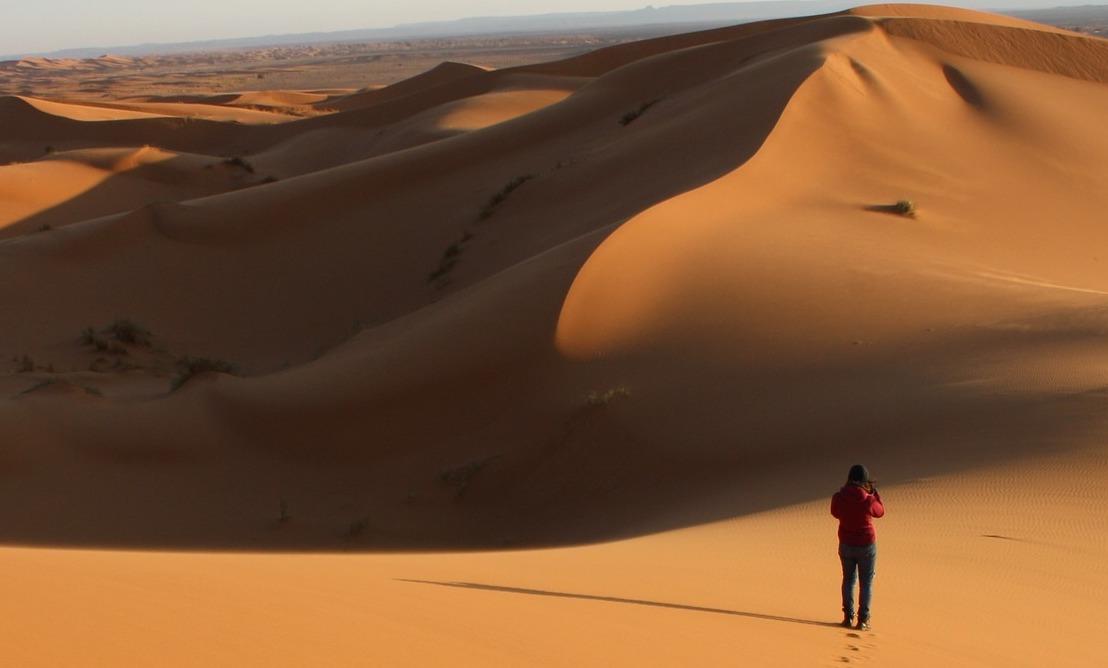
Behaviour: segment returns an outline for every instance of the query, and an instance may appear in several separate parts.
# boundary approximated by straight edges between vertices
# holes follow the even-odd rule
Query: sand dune
[[[0,238],[47,230],[73,223],[140,207],[153,202],[191,199],[259,184],[264,177],[220,158],[171,152],[149,147],[135,149],[91,149],[54,153],[35,162],[0,168]]]
[[[543,65],[494,71],[450,62],[402,84],[356,92],[297,91],[129,100],[98,106],[26,97],[0,97],[0,159],[29,161],[0,167],[0,281],[2,352],[12,362],[0,381],[1,535],[0,562],[21,576],[4,600],[3,647],[23,665],[66,663],[77,645],[91,664],[131,664],[168,651],[179,664],[637,664],[817,665],[869,660],[885,665],[1097,665],[1107,658],[1097,636],[1108,592],[1104,399],[1106,342],[1108,159],[1108,42],[989,14],[922,5],[877,5],[826,16],[772,21],[626,44]],[[830,624],[837,616],[834,528],[824,501],[855,460],[878,470],[891,513],[882,523],[876,632],[853,635]],[[312,105],[320,115],[292,119],[287,109]],[[63,627],[72,643],[45,645]],[[41,605],[54,615],[17,614]]]
[[[87,58],[83,59],[65,58],[28,57],[15,61],[8,61],[4,63],[14,69],[22,69],[48,71],[53,70],[100,71],[133,64],[135,59],[122,56],[105,55],[95,58]]]
[[[233,102],[227,105],[213,105],[194,103],[185,104],[162,102],[128,102],[126,103],[97,103],[97,107],[134,111],[163,116],[174,116],[244,124],[266,124],[286,122],[294,119],[288,115],[265,110],[236,108]]]
[[[351,111],[402,98],[413,93],[418,93],[443,84],[454,83],[487,72],[483,68],[463,63],[445,62],[422,74],[386,87],[360,91],[333,102],[329,102],[328,106],[338,111]]]
[[[164,114],[153,113],[134,110],[113,108],[99,105],[61,103],[33,98],[21,97],[8,98],[13,108],[17,106],[20,101],[29,107],[45,115],[72,120],[89,122],[145,119],[163,117]]]

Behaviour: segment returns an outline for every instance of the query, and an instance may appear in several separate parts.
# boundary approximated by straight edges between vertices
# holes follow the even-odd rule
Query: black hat
[[[850,468],[848,476],[848,482],[857,483],[861,483],[870,482],[870,476],[868,471],[864,465],[856,464]]]

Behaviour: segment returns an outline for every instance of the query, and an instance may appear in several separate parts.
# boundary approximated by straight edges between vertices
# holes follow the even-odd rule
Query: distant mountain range
[[[64,49],[47,53],[19,54],[0,58],[13,59],[29,56],[41,56],[53,58],[90,58],[108,53],[133,56],[302,44],[318,44],[349,41],[376,41],[498,34],[536,33],[625,28],[653,25],[676,24],[719,25],[832,12],[864,4],[864,0],[847,1],[831,0],[771,0],[758,2],[701,4],[657,7],[649,6],[638,10],[603,12],[559,13],[521,16],[477,17],[448,21],[404,24],[389,28],[363,29],[329,32],[300,33],[190,42]],[[988,10],[1009,14],[1019,14],[1027,11],[1050,8],[1049,2],[1041,0],[965,0],[942,3],[971,9]],[[1104,10],[1108,5],[1089,5],[1079,8],[1067,7],[1077,13]]]

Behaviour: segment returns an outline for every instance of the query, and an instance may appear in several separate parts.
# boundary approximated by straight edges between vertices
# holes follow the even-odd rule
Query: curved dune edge
[[[27,107],[45,115],[72,120],[87,122],[97,122],[141,119],[162,118],[165,114],[126,109],[112,108],[82,104],[55,102],[31,97],[17,96],[12,96],[11,99],[23,102]]]

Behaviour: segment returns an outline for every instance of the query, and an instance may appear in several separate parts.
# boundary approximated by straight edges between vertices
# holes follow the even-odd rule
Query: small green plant
[[[913,218],[917,215],[918,209],[914,201],[906,199],[902,199],[892,204],[879,204],[866,206],[865,210],[869,211],[896,215],[904,217]]]
[[[534,174],[526,174],[514,178],[510,181],[499,191],[492,196],[480,211],[479,216],[479,220],[486,220],[492,216],[497,208],[506,201],[511,194],[525,183],[536,178]]]
[[[449,245],[444,252],[439,264],[434,271],[429,274],[428,282],[434,282],[446,276],[454,267],[457,263],[462,250],[462,246],[458,241]]]
[[[181,388],[195,376],[206,373],[213,373],[236,374],[236,367],[232,364],[222,360],[186,356],[177,361],[178,373],[171,382],[171,391],[175,391]]]
[[[347,528],[346,535],[347,539],[353,539],[365,534],[369,527],[369,517],[365,516],[350,523]]]
[[[25,354],[15,359],[16,365],[16,373],[29,373],[35,371],[35,364],[32,358]]]
[[[118,319],[109,325],[104,331],[112,338],[116,341],[122,344],[149,347],[151,334],[148,330],[128,319]]]
[[[102,337],[98,335],[93,327],[89,326],[82,330],[79,340],[81,345],[93,347],[98,351],[102,352],[107,350],[109,346],[108,341]]]
[[[100,352],[106,352],[111,354],[122,355],[127,354],[127,350],[118,342],[112,342],[101,336],[91,326],[82,330],[79,341],[82,345],[91,347]]]
[[[459,240],[450,244],[445,250],[436,269],[431,272],[428,277],[428,282],[433,283],[440,282],[440,287],[442,286],[443,280],[456,265],[460,258],[464,245],[473,239],[473,234],[467,230]]]
[[[915,216],[917,209],[915,203],[911,200],[904,199],[896,202],[891,208],[892,211],[900,215],[908,217]]]
[[[620,398],[629,398],[631,394],[630,390],[623,386],[617,387],[602,391],[590,391],[585,396],[585,405],[591,407],[599,407],[608,405],[614,400]]]
[[[228,166],[240,168],[251,174],[255,172],[254,166],[241,156],[233,156],[224,160],[223,164]]]
[[[493,455],[442,471],[439,476],[440,481],[455,488],[457,497],[461,497],[470,485],[473,479],[486,465],[500,457],[500,455]]]
[[[647,111],[662,100],[658,98],[641,103],[638,108],[635,109],[624,114],[620,119],[620,125],[624,126],[628,126],[640,117]]]

